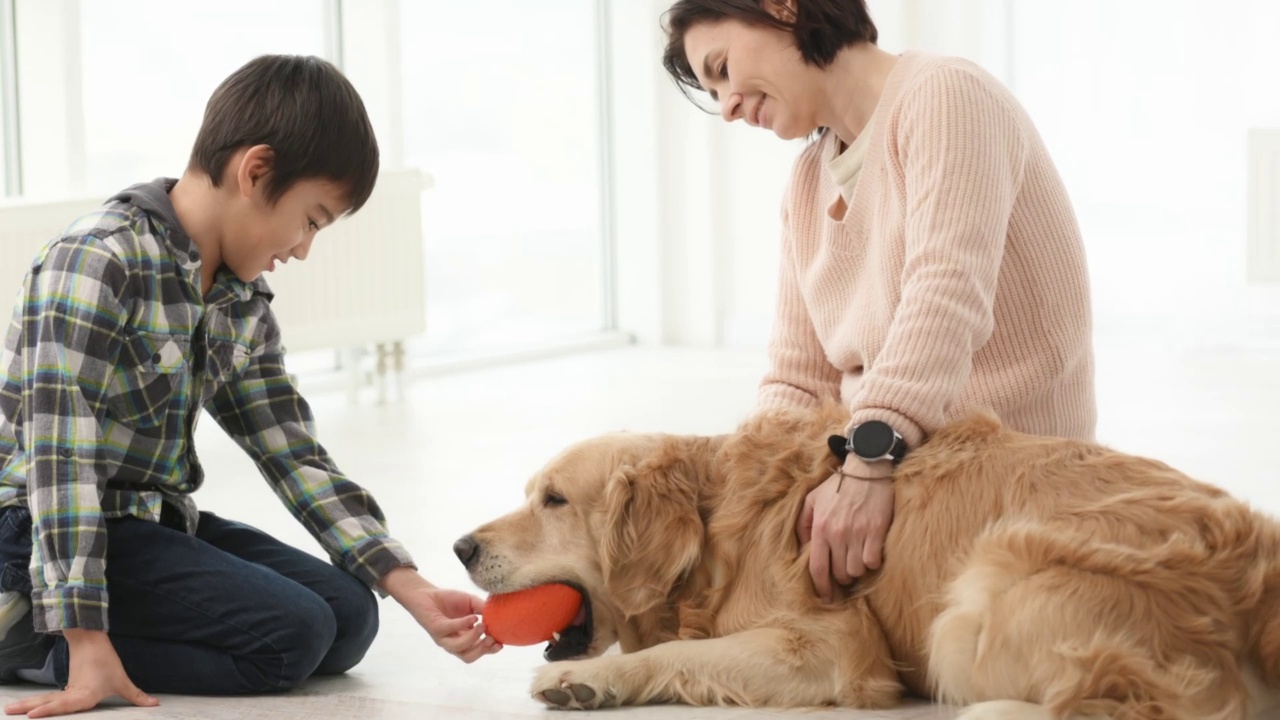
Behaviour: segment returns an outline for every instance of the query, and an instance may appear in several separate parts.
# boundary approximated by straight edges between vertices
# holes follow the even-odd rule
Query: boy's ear
[[[776,18],[785,22],[795,22],[797,17],[796,12],[796,0],[768,0],[765,4],[765,9]]]
[[[262,144],[249,147],[241,157],[236,173],[236,181],[241,194],[245,197],[250,197],[255,191],[260,190],[274,163],[274,151],[269,145]]]

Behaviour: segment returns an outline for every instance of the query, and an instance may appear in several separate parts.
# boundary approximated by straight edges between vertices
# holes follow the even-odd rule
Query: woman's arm
[[[944,67],[930,73],[905,95],[895,138],[898,151],[892,158],[904,177],[907,202],[905,264],[902,279],[902,296],[883,348],[865,374],[858,397],[852,403],[852,426],[874,418],[890,423],[913,448],[945,422],[947,412],[970,377],[973,356],[992,335],[994,298],[1012,210],[1021,183],[1026,149],[1022,117],[992,86],[992,81],[960,67]]]

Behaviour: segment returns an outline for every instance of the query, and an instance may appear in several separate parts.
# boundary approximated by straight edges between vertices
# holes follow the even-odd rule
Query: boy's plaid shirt
[[[208,297],[200,299],[200,258],[196,248],[179,224],[167,196],[173,180],[161,180],[127,189],[93,213],[76,221],[38,255],[26,277],[0,359],[0,506],[28,503],[33,520],[32,597],[36,629],[46,633],[68,628],[107,630],[106,519],[130,515],[158,522],[164,498],[181,511],[188,532],[194,532],[198,512],[189,495],[201,486],[203,475],[191,440],[203,407],[253,459],[290,511],[325,548],[334,562],[372,586],[387,571],[413,562],[402,546],[387,535],[384,518],[373,498],[343,475],[314,436],[312,413],[286,373],[279,329],[269,306],[270,290],[261,279],[248,285],[222,269]]]

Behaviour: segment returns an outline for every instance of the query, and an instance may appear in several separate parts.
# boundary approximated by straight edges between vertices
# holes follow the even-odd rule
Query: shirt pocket
[[[251,359],[252,349],[248,346],[237,341],[209,339],[209,355],[208,378],[220,385],[233,379],[243,371]]]
[[[168,334],[128,330],[117,367],[116,378],[110,390],[108,409],[116,420],[135,428],[152,428],[163,424],[168,414],[174,411],[181,412],[189,364],[190,338]]]

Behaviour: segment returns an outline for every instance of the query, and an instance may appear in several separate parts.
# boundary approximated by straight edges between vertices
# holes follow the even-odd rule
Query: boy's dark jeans
[[[162,524],[131,518],[108,520],[107,569],[109,635],[131,681],[147,693],[236,694],[291,689],[313,674],[342,674],[364,657],[378,630],[378,607],[373,593],[361,581],[331,564],[284,544],[257,529],[202,512],[195,537]],[[31,516],[25,507],[0,508],[0,590],[30,592]],[[59,635],[53,649],[55,679],[64,688],[68,678],[69,659],[66,641]]]

